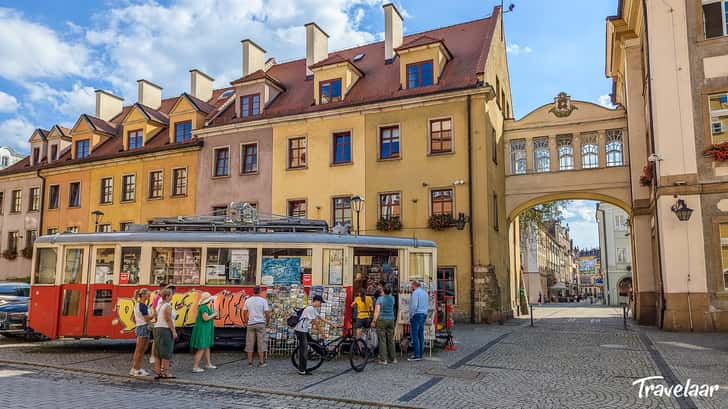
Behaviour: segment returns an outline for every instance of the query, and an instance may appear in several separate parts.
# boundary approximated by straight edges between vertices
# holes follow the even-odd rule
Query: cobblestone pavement
[[[441,408],[583,408],[728,407],[728,370],[724,364],[728,358],[728,334],[667,333],[651,328],[631,325],[625,330],[619,309],[570,304],[535,307],[535,327],[530,327],[527,317],[510,321],[503,325],[458,325],[456,331],[457,351],[441,351],[422,362],[412,363],[401,360],[399,364],[382,366],[371,363],[363,373],[352,373],[346,360],[327,362],[310,377],[296,375],[287,357],[271,359],[267,368],[247,368],[243,354],[236,348],[218,348],[213,351],[213,360],[219,368],[202,374],[191,374],[191,354],[176,354],[173,369],[179,380],[193,385],[172,385],[123,377],[128,371],[133,346],[125,341],[66,340],[32,343],[0,339],[0,361],[28,362],[97,373],[89,374],[24,367],[0,368],[0,386],[24,385],[16,399],[37,399],[40,405],[55,396],[69,396],[69,406],[105,406],[93,400],[100,390],[114,408],[137,407],[137,390],[145,401],[161,394],[169,397],[170,407],[190,407],[195,402],[211,401],[213,407],[329,407],[354,407],[355,403]],[[720,384],[720,390],[711,398],[676,399],[665,397],[639,398],[634,380],[648,376],[664,376],[666,383]],[[324,398],[345,399],[351,402],[298,400],[278,392]],[[226,391],[201,388],[197,384],[227,387]],[[49,396],[34,393],[40,390],[55,391]],[[18,369],[32,373],[12,375]]]

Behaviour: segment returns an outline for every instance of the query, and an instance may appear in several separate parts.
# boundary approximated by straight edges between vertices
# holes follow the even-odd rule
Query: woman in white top
[[[136,302],[134,307],[135,332],[137,339],[133,359],[133,366],[129,373],[132,376],[148,376],[149,374],[146,370],[140,367],[142,358],[148,346],[151,333],[148,323],[152,320],[152,316],[149,312],[147,304],[150,296],[149,289],[142,288],[135,291],[134,298]]]
[[[169,289],[166,289],[161,292],[161,298],[156,311],[157,320],[153,330],[155,346],[155,354],[157,359],[155,363],[155,371],[157,375],[155,379],[171,379],[176,378],[169,373],[170,362],[172,358],[174,346],[174,340],[178,338],[175,326],[176,314],[173,307],[170,303],[173,292]]]

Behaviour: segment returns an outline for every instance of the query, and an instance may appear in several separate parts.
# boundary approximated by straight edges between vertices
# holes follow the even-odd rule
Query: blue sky
[[[305,51],[303,24],[314,20],[330,34],[330,50],[380,40],[383,31],[382,0],[189,0],[167,1],[129,0],[106,1],[72,0],[54,2],[35,0],[3,2],[0,6],[0,143],[27,153],[27,140],[36,127],[49,128],[56,123],[71,127],[81,113],[94,111],[94,89],[102,88],[123,96],[128,104],[136,100],[136,79],[145,78],[163,86],[165,96],[173,96],[189,89],[189,69],[198,68],[216,78],[216,86],[223,86],[240,75],[241,67],[240,39],[253,38],[280,61],[301,57]],[[509,65],[515,115],[520,117],[552,99],[561,90],[575,98],[605,104],[612,85],[604,76],[605,18],[615,13],[617,0],[513,0],[515,10],[505,15],[506,38],[509,48]],[[405,33],[412,33],[487,16],[501,0],[471,0],[443,1],[401,0],[395,2],[405,16]]]

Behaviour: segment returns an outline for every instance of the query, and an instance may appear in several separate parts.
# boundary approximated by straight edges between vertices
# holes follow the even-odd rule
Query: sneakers
[[[136,370],[132,368],[131,370],[130,368],[129,375],[132,376],[137,377],[148,376],[150,375],[146,370],[142,369]]]
[[[389,363],[393,364],[397,364],[398,362],[398,360],[396,359],[393,360]]]
[[[150,355],[149,362],[150,364],[154,364],[156,361],[155,357],[152,355],[151,357]]]
[[[253,364],[252,362],[248,362],[247,366],[249,367],[247,368],[253,368]]]
[[[209,365],[204,368],[206,369],[216,369],[218,368],[214,365]]]
[[[263,363],[259,363],[258,366],[259,368],[263,368],[268,366],[268,364],[264,362]]]
[[[193,369],[192,367],[192,372],[195,373],[201,373],[206,371],[203,368],[195,367]]]
[[[420,361],[423,359],[420,357],[416,357],[412,356],[407,359],[408,361],[412,361],[417,362],[415,361]]]
[[[141,376],[150,376],[150,373],[144,369],[143,368],[138,371],[140,377]]]
[[[387,361],[385,360],[380,360],[379,359],[378,364],[383,365],[387,365]]]
[[[298,374],[301,375],[312,375],[312,373],[311,372],[303,371],[298,371]]]

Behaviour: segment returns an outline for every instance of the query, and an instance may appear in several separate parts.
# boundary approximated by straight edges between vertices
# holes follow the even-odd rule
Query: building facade
[[[600,264],[604,278],[605,300],[608,305],[616,306],[628,302],[632,286],[631,245],[628,232],[629,220],[627,214],[619,207],[606,203],[598,203],[596,209],[596,217],[598,229],[600,249]]]
[[[17,152],[9,146],[0,146],[0,169],[6,168],[23,159],[25,156]]]
[[[534,223],[520,223],[520,258],[524,285],[529,303],[538,303],[554,301],[564,301],[575,294],[574,255],[573,246],[567,229],[562,226],[560,222],[551,221],[544,224]]]

